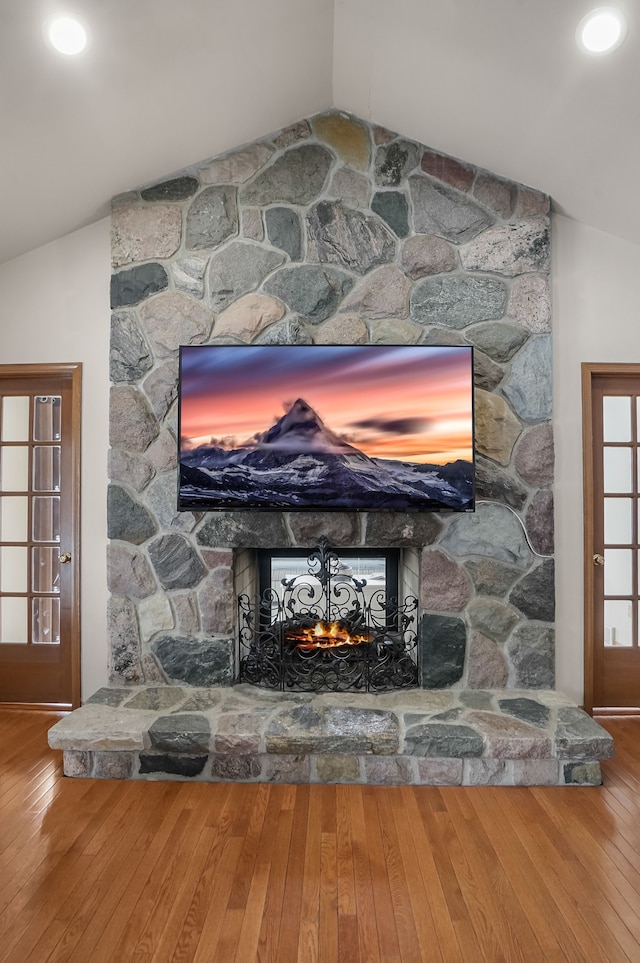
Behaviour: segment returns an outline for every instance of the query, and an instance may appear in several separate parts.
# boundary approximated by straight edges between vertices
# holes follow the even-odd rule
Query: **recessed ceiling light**
[[[72,56],[83,51],[87,43],[87,31],[79,21],[69,16],[60,16],[48,21],[46,33],[49,41],[58,52]]]
[[[601,7],[591,11],[581,20],[577,30],[577,42],[580,47],[590,53],[599,54],[614,51],[625,39],[627,26],[625,18],[620,11],[610,7]]]

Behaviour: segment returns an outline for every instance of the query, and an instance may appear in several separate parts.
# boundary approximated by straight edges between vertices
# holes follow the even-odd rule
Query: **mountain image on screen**
[[[367,510],[390,509],[399,511],[452,509],[461,512],[473,506],[473,464],[459,459],[443,466],[369,457],[361,450],[345,442],[326,425],[307,401],[299,397],[280,419],[250,444],[230,450],[212,445],[203,445],[181,453],[180,480],[180,507],[185,508],[312,510]]]

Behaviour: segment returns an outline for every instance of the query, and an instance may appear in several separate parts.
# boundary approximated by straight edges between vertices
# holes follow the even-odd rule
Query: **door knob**
[[[602,566],[605,564],[605,560],[603,556],[597,553],[593,555],[593,561],[594,565],[598,566]]]
[[[72,557],[70,552],[66,552],[64,553],[59,555],[59,562],[62,564],[66,564],[70,563]]]

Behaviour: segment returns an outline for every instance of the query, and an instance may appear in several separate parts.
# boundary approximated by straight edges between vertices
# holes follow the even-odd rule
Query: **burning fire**
[[[351,634],[343,623],[337,622],[327,623],[319,620],[314,626],[306,628],[300,628],[287,633],[288,640],[296,643],[297,647],[304,650],[310,650],[316,648],[327,649],[347,645],[360,645],[370,641],[369,633],[358,633]]]

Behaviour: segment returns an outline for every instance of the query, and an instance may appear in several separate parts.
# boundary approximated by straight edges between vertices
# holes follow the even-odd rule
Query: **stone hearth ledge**
[[[239,685],[219,688],[195,688],[175,686],[100,688],[85,704],[56,723],[49,732],[49,746],[63,751],[65,776],[153,780],[182,779],[212,782],[346,783],[396,785],[601,785],[600,761],[613,755],[613,737],[560,692],[548,690],[405,690],[382,694],[282,693]]]

